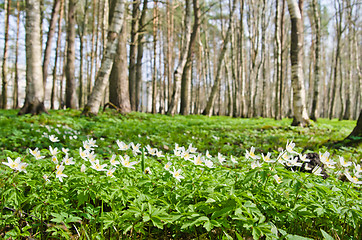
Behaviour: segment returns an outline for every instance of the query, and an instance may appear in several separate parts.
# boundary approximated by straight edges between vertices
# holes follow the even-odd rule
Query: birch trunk
[[[291,50],[290,54],[291,64],[291,73],[293,92],[293,108],[294,116],[292,126],[309,126],[309,119],[308,114],[306,109],[305,98],[305,94],[303,74],[303,32],[301,11],[296,0],[288,0],[288,7],[290,15],[292,28],[291,31]]]
[[[115,7],[112,11],[114,11],[112,20],[108,31],[107,44],[102,60],[101,66],[97,74],[95,85],[91,94],[88,102],[83,111],[82,115],[97,115],[99,110],[100,104],[102,100],[105,88],[106,88],[108,79],[113,65],[114,55],[115,55],[118,41],[118,36],[122,27],[124,19],[124,4],[123,0],[117,0]]]
[[[7,90],[8,86],[7,73],[7,66],[8,48],[9,28],[9,22],[10,10],[11,0],[6,0],[8,1],[5,1],[6,12],[5,27],[5,31],[4,48],[4,52],[2,66],[2,108],[5,109],[7,108]]]
[[[29,113],[34,114],[38,114],[43,112],[47,112],[45,108],[43,103],[44,95],[44,90],[43,85],[41,57],[42,51],[40,39],[40,2],[37,0],[27,0],[26,3],[26,94],[25,101],[24,105],[18,114],[21,115]]]
[[[135,0],[134,2],[133,0],[132,12],[131,29],[129,57],[129,91],[131,107],[133,111],[137,110],[136,107],[136,54],[136,50],[138,31],[138,18],[139,12],[140,0]]]
[[[200,14],[199,1],[197,0],[193,0],[194,18],[194,23],[193,28],[190,39],[187,55],[186,62],[183,71],[181,81],[181,104],[180,111],[182,115],[187,115],[190,113],[191,97],[191,72],[192,58],[193,50],[197,35],[198,35],[199,24],[200,18],[201,12]]]
[[[177,110],[180,92],[181,86],[181,78],[183,69],[186,63],[189,44],[191,37],[191,20],[190,11],[191,13],[190,4],[190,0],[186,0],[184,24],[185,30],[182,46],[181,54],[180,56],[179,63],[174,73],[174,87],[172,97],[169,108],[167,114],[173,115],[175,114]]]
[[[16,109],[19,107],[18,95],[19,77],[18,63],[19,61],[19,42],[20,24],[20,3],[21,2],[17,1],[17,28],[16,37],[15,56],[15,77],[14,82],[13,101],[13,108]]]
[[[67,62],[65,71],[66,75],[66,96],[65,100],[67,108],[76,109],[78,108],[78,103],[76,90],[75,71],[75,14],[75,8],[76,8],[74,0],[69,0],[68,14],[67,37]]]
[[[51,95],[51,109],[55,109],[56,87],[57,73],[58,60],[60,60],[60,56],[61,40],[62,28],[61,24],[63,16],[63,12],[64,8],[63,9],[64,1],[65,0],[61,0],[60,13],[59,12],[58,25],[58,34],[57,39],[56,52],[54,65],[53,72],[53,79]]]
[[[320,72],[319,73],[320,68],[320,47],[321,43],[320,40],[321,34],[320,29],[321,21],[319,11],[319,3],[317,0],[313,0],[312,3],[313,12],[315,28],[316,39],[315,46],[315,57],[314,78],[314,89],[312,107],[311,114],[311,118],[313,121],[317,121],[318,113],[319,90]]]
[[[118,107],[122,114],[127,113],[131,111],[130,97],[129,92],[129,84],[127,74],[127,45],[126,47],[127,41],[127,22],[123,21],[122,29],[119,37],[116,55],[114,61],[110,77],[109,86],[109,101],[117,107]]]
[[[139,31],[137,42],[137,53],[136,74],[136,87],[135,91],[136,97],[136,109],[134,110],[139,110],[141,109],[140,104],[141,95],[142,81],[142,63],[143,55],[144,49],[143,51],[144,44],[143,39],[146,25],[145,23],[147,10],[148,8],[148,0],[144,0],[143,5],[141,16],[139,20],[139,25],[138,23],[139,28],[138,33]]]

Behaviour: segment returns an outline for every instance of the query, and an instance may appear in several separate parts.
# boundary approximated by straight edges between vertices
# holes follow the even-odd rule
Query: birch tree
[[[10,10],[11,0],[6,0],[5,3],[6,12],[5,15],[5,31],[4,48],[4,52],[2,66],[2,108],[5,109],[7,108],[7,96],[8,98],[7,91],[8,85],[7,66],[8,48],[9,28],[9,22]]]
[[[293,119],[292,126],[309,126],[309,117],[306,108],[305,97],[305,93],[303,73],[303,31],[301,10],[296,0],[287,0],[288,4],[288,8],[290,15],[291,23],[292,27],[291,32],[291,48],[290,52],[291,66],[291,74],[293,93],[293,109],[294,115]]]
[[[115,7],[109,10],[114,11],[110,26],[108,30],[107,44],[105,50],[102,60],[100,69],[98,71],[94,87],[89,98],[88,102],[84,108],[82,115],[97,115],[99,110],[99,109],[107,83],[113,64],[114,56],[116,52],[119,34],[123,24],[124,18],[124,4],[123,0],[116,0]]]
[[[45,108],[43,103],[44,99],[44,93],[42,73],[42,66],[41,55],[42,53],[40,37],[40,2],[37,0],[26,0],[26,95],[24,105],[21,109],[18,114],[20,115],[29,113],[34,114],[38,114],[43,112],[47,112]]]

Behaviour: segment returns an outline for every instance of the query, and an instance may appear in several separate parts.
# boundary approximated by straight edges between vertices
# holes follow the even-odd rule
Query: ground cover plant
[[[183,116],[169,116],[134,113],[123,116],[111,110],[92,118],[80,116],[80,112],[67,110],[52,112],[48,115],[32,116],[16,116],[16,111],[0,111],[0,180],[1,212],[0,226],[1,238],[16,239],[29,236],[38,239],[207,239],[354,239],[362,238],[361,162],[362,150],[360,146],[334,148],[332,143],[342,139],[349,134],[355,125],[354,121],[320,120],[309,128],[290,127],[290,119],[275,121],[271,119],[236,119],[225,117]],[[311,167],[305,153],[317,152],[324,169],[331,176],[325,179],[321,175],[322,167]],[[301,172],[309,168],[312,173]]]

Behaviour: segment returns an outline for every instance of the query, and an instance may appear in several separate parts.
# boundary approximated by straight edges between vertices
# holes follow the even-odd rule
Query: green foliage
[[[7,162],[7,156],[13,159],[20,157],[21,161],[28,163],[27,173],[15,171],[4,164],[0,166],[0,190],[1,204],[0,231],[5,239],[29,236],[69,239],[75,237],[109,239],[129,238],[140,239],[243,239],[250,237],[257,239],[334,239],[359,239],[362,230],[361,187],[341,181],[330,171],[331,177],[325,180],[320,177],[306,173],[288,171],[282,165],[265,163],[260,167],[252,169],[250,165],[251,161],[245,158],[245,151],[254,145],[256,154],[271,152],[274,158],[279,154],[278,148],[284,148],[287,141],[293,140],[297,145],[294,150],[300,152],[305,149],[309,152],[326,152],[325,142],[338,140],[348,135],[355,125],[353,121],[337,121],[321,120],[309,128],[290,127],[290,120],[275,121],[271,119],[234,119],[226,117],[182,116],[169,116],[134,113],[123,116],[110,111],[92,118],[81,116],[79,112],[69,110],[52,112],[48,115],[16,117],[16,111],[0,111],[0,162]],[[114,177],[107,176],[104,171],[97,171],[91,168],[92,164],[80,157],[79,148],[84,148],[84,142],[92,138],[96,140],[95,155],[101,164],[108,164],[107,170],[111,169],[110,160],[113,155],[123,156],[127,154],[132,162],[138,162],[133,169],[119,165],[115,167]],[[196,165],[174,155],[175,143],[187,147],[191,144],[204,156],[207,149],[213,157],[214,168]],[[75,165],[65,165],[63,183],[58,180],[55,165],[52,161],[49,147],[68,148]],[[344,147],[337,149],[328,149],[334,159],[342,155],[346,161],[360,162],[362,154],[361,148]],[[141,144],[140,151],[136,156],[131,150],[121,151],[117,145],[116,140]],[[163,167],[170,161],[176,170],[180,168],[183,179],[177,180],[175,171],[168,171]],[[153,156],[149,150],[142,149],[148,145],[163,152],[158,156]],[[44,158],[36,160],[29,150],[38,148]],[[217,159],[218,152],[226,158],[225,164],[220,164]],[[50,142],[49,135],[57,136],[60,142]],[[277,173],[282,180],[279,185],[272,177]],[[66,154],[60,151],[56,156],[60,162]],[[144,174],[148,166],[153,174]],[[235,157],[237,164],[230,161],[231,155]],[[87,167],[84,172],[80,171],[83,164]],[[50,181],[44,180],[45,174]]]

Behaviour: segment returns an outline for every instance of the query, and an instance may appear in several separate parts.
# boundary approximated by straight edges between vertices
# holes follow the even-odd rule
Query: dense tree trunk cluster
[[[122,112],[139,111],[167,114],[184,114],[226,115],[236,117],[273,117],[277,119],[288,117],[293,118],[292,125],[308,126],[311,120],[315,121],[319,118],[357,119],[362,105],[362,73],[360,63],[361,51],[359,41],[361,18],[360,13],[362,5],[356,0],[332,0],[328,6],[321,0],[312,0],[307,3],[302,0],[221,0],[217,1],[181,0],[154,1],[144,0],[78,0],[26,1],[26,2],[6,0],[4,4],[4,38],[0,106],[4,108],[19,106],[19,101],[25,101],[20,113],[40,113],[49,108],[83,108],[83,114],[96,115],[101,106],[109,102]],[[22,57],[25,53],[22,47],[26,29],[26,62]],[[16,31],[9,31],[10,22],[16,22]],[[26,96],[21,88],[25,81],[26,75]],[[25,31],[20,23],[25,20],[26,24]],[[22,66],[26,64],[26,72],[22,72]]]

